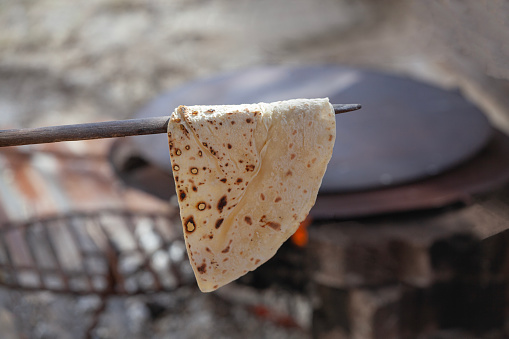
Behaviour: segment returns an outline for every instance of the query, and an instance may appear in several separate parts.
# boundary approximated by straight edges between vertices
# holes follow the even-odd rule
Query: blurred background
[[[486,115],[494,128],[509,134],[509,1],[447,0],[420,1],[414,0],[258,0],[177,0],[165,1],[109,0],[74,1],[42,0],[36,1],[0,0],[0,129],[92,122],[136,117],[156,96],[196,80],[263,67],[328,65],[380,72],[459,93]],[[400,334],[380,335],[367,324],[351,322],[342,314],[337,320],[343,330],[329,333],[326,324],[336,322],[320,318],[303,282],[307,276],[301,266],[306,261],[301,234],[283,253],[285,264],[300,272],[283,277],[299,286],[267,286],[266,278],[254,276],[220,293],[199,294],[184,264],[178,217],[165,187],[171,192],[171,174],[157,166],[148,168],[144,158],[130,156],[132,147],[105,141],[86,142],[11,148],[0,154],[0,174],[1,222],[14,223],[3,227],[1,259],[2,268],[0,294],[0,332],[3,338],[240,338],[294,338],[323,337],[389,338],[406,337]],[[357,294],[341,301],[355,314],[361,312],[354,302],[370,304],[368,296]],[[496,205],[498,233],[509,220],[505,213],[508,199]],[[407,337],[426,329],[462,327],[438,321],[438,325],[421,325],[406,331]],[[95,226],[86,226],[104,210],[116,211]],[[62,235],[69,224],[78,230],[74,240]],[[350,215],[324,217],[352,221],[363,212],[354,212]],[[48,255],[56,262],[47,266],[35,260]],[[97,266],[97,276],[84,260],[101,255],[91,266]],[[505,327],[505,317],[501,321],[480,330]],[[164,274],[171,260],[176,278]],[[69,272],[88,281],[73,283]],[[80,241],[79,229],[86,229],[88,233]],[[39,253],[31,243],[43,244]],[[77,246],[59,248],[75,241]],[[482,240],[495,232],[485,231]],[[118,273],[109,266],[119,264]],[[144,172],[134,173],[130,170],[142,168]],[[501,178],[497,188],[506,187]],[[323,330],[312,329],[317,323]],[[167,107],[167,115],[175,108]],[[48,280],[46,273],[56,276]]]
[[[418,1],[401,0],[379,1],[307,0],[289,1],[89,1],[80,4],[60,1],[21,2],[4,0],[1,4],[1,30],[0,91],[2,106],[1,122],[3,126],[39,126],[49,124],[82,122],[113,118],[129,118],[155,96],[187,81],[224,72],[260,65],[340,64],[387,71],[416,78],[448,88],[459,87],[498,123],[508,129],[509,124],[503,112],[507,110],[508,48],[507,1],[433,1],[422,4]]]

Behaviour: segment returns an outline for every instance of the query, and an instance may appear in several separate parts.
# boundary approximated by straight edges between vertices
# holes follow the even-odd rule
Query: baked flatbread
[[[298,99],[286,101],[243,105],[209,106],[179,106],[172,115],[168,125],[170,154],[188,255],[200,289],[204,292],[212,291],[255,269],[273,256],[277,250],[297,229],[315,202],[318,190],[332,153],[335,140],[335,117],[333,108],[327,99]]]

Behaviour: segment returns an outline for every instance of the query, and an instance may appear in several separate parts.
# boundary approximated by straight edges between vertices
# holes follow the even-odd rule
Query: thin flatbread
[[[204,292],[212,291],[255,269],[273,256],[281,245],[295,232],[314,204],[325,171],[332,154],[336,131],[334,109],[327,99],[296,99],[282,102],[220,106],[179,106],[172,115],[168,125],[170,154],[188,255],[200,289]]]

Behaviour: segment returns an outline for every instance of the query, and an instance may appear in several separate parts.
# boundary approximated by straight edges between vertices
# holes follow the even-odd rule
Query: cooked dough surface
[[[296,230],[314,204],[322,178],[332,154],[336,131],[334,109],[327,99],[298,99],[281,102],[228,106],[181,106],[172,114],[168,127],[170,154],[188,254],[200,289],[205,292],[212,291],[255,269],[273,256],[277,250]]]

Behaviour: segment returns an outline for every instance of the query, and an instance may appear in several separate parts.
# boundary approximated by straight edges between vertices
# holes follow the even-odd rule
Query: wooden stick
[[[59,142],[64,141],[70,141],[120,137],[139,135],[155,134],[166,133],[169,117],[156,117],[149,118],[125,120],[91,123],[34,128],[4,130],[0,130],[0,147]],[[344,113],[360,109],[362,105],[354,104],[337,104],[333,106],[336,114]]]

